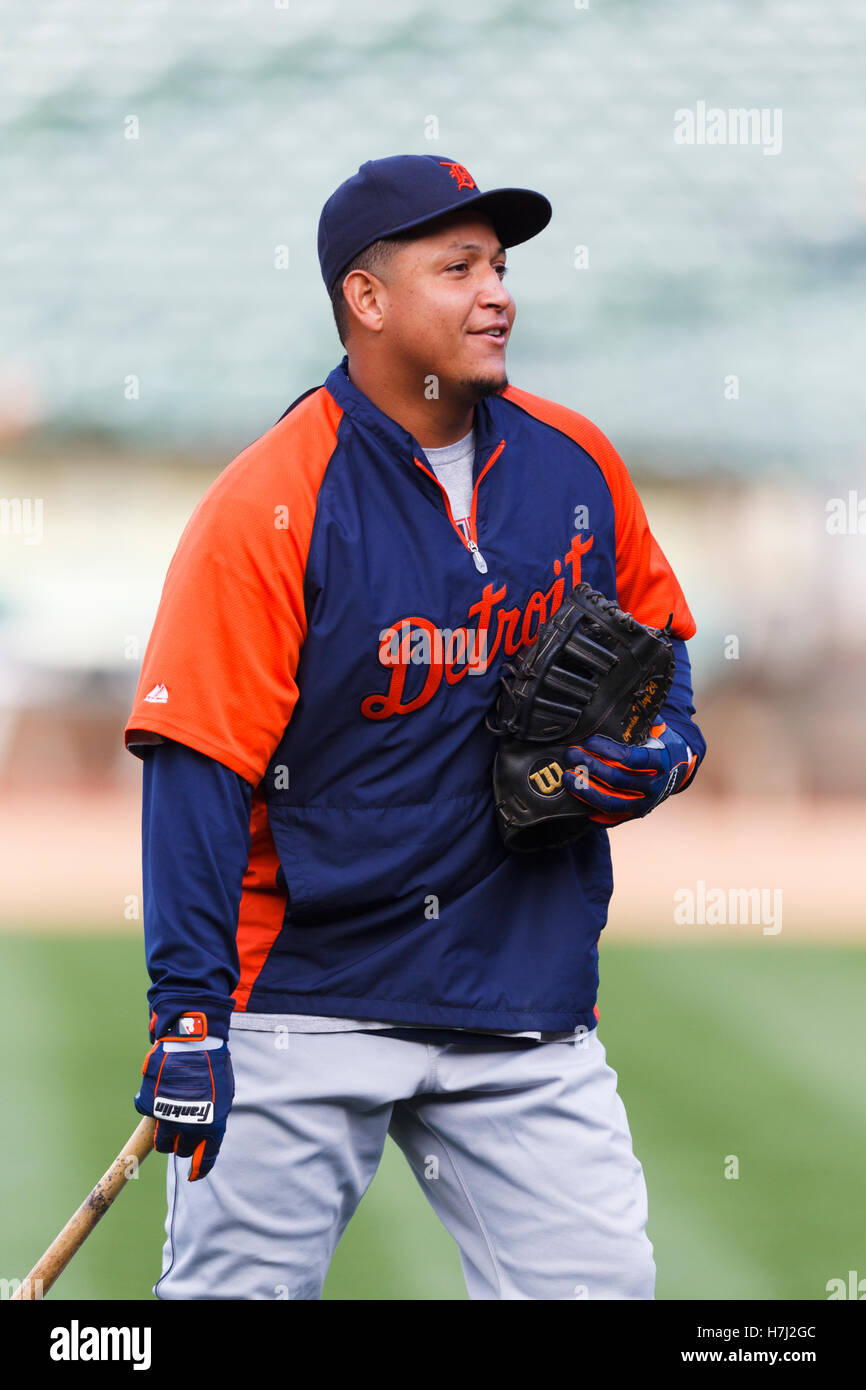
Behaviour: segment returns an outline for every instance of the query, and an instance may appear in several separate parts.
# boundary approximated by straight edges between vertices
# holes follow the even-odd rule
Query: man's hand
[[[144,1059],[142,1084],[133,1102],[140,1114],[155,1118],[154,1148],[158,1151],[192,1158],[188,1181],[206,1177],[214,1165],[225,1131],[227,1118],[234,1095],[234,1078],[227,1042],[218,1039],[192,1040],[187,1036],[171,1035],[157,1040]]]
[[[682,788],[691,775],[697,759],[683,739],[665,724],[653,725],[651,738],[641,745],[627,745],[601,735],[591,735],[582,745],[568,748],[569,766],[563,774],[563,783],[571,794],[591,809],[590,820],[609,826],[645,816],[670,795]]]

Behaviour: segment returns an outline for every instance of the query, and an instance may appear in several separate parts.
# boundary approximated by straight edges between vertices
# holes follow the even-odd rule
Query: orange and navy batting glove
[[[173,1027],[155,1042],[145,1057],[142,1070],[143,1082],[134,1099],[135,1108],[141,1114],[155,1118],[154,1148],[158,1151],[191,1158],[189,1182],[206,1177],[213,1167],[225,1132],[227,1119],[234,1095],[234,1077],[227,1041],[207,1035],[207,1017],[202,1013],[190,1012],[180,1016]]]
[[[617,825],[646,815],[670,795],[683,789],[692,776],[698,759],[683,738],[663,722],[653,726],[650,739],[643,744],[627,745],[602,735],[590,735],[581,745],[568,748],[568,768],[563,774],[563,782],[569,792],[590,809],[589,819],[605,826]]]

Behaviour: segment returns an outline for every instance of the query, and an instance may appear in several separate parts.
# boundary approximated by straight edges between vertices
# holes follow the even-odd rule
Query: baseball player
[[[691,783],[706,749],[693,710],[687,642],[696,626],[619,455],[596,426],[571,409],[509,385],[504,364],[516,308],[506,283],[506,249],[540,233],[552,214],[546,197],[518,187],[482,192],[464,165],[429,154],[369,160],[326,201],[317,247],[345,356],[222,472],[195,509],[170,564],[124,739],[143,762],[144,921],[152,1040],[135,1106],[156,1119],[155,1148],[169,1155],[164,1265],[154,1291],[160,1299],[318,1299],[336,1245],[377,1169],[388,1133],[401,1148],[433,1208],[457,1243],[470,1299],[652,1299],[655,1273],[644,1179],[597,1026],[598,943],[613,888],[607,826],[644,814]],[[503,663],[532,641],[568,589],[586,581],[647,625],[671,623],[676,673],[651,745],[576,747],[565,780],[593,819],[585,835],[561,848],[509,854],[497,833],[490,773],[498,740],[486,725]]]

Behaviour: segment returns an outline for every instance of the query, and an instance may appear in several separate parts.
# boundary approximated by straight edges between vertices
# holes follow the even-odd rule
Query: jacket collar
[[[376,435],[389,451],[409,463],[416,457],[425,458],[422,448],[414,436],[381,410],[353,384],[348,375],[348,355],[345,354],[338,366],[329,373],[324,383],[325,387],[340,407],[360,426]],[[500,400],[496,397],[487,397],[478,401],[475,408],[476,451],[475,474],[479,472],[479,458],[482,466],[504,435]]]

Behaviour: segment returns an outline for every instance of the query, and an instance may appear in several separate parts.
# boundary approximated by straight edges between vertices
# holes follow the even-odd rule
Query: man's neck
[[[406,389],[406,385],[392,377],[384,378],[353,358],[348,364],[349,380],[379,409],[406,430],[425,448],[445,447],[462,439],[471,431],[474,421],[475,402],[467,395],[441,397],[427,400],[422,386],[414,391]]]

